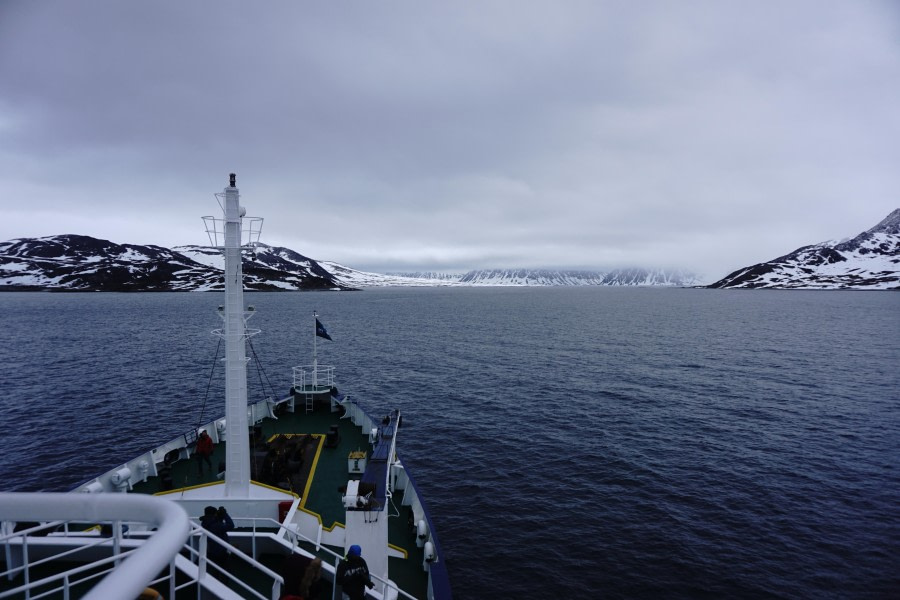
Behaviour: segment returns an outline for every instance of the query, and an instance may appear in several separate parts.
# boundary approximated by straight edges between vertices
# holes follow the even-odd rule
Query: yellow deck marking
[[[302,506],[298,506],[298,510],[315,517],[319,523],[323,527],[323,531],[331,532],[336,527],[346,528],[344,524],[335,520],[330,527],[324,527],[320,514],[313,511]]]
[[[267,439],[269,443],[279,436],[290,437],[308,435],[318,440],[317,449],[303,493],[298,509],[316,518],[324,531],[331,532],[336,527],[346,528],[345,524],[336,521],[329,527],[324,527],[321,515],[309,509],[305,505],[324,443],[325,434],[276,434]],[[155,493],[154,495],[166,495],[216,485],[224,484],[224,481],[217,481],[173,490]],[[260,482],[252,481],[256,485],[284,493],[288,493],[295,497],[299,496],[294,492],[271,486]],[[407,549],[388,543],[389,547],[403,554],[403,559],[407,559],[409,555]]]
[[[189,490],[200,489],[206,487],[218,485],[222,485],[226,482],[222,481],[214,481],[216,482],[211,482],[199,484],[191,486],[179,488],[171,490],[159,492],[152,494],[156,496],[160,496],[167,495],[177,493],[182,493]]]
[[[389,543],[388,546],[393,549],[403,554],[403,558],[404,560],[408,558],[408,551],[403,548],[397,546],[393,544]]]
[[[310,435],[315,438],[323,434],[315,434],[293,433],[275,433],[266,440],[266,443],[271,443],[275,438],[280,437],[287,437],[285,438],[298,437],[308,435]]]
[[[260,482],[251,479],[251,483],[252,483],[258,486],[273,490],[282,493],[286,493],[291,495],[295,498],[299,498],[300,496],[294,492],[289,490],[284,490],[286,489],[276,487]]]
[[[305,506],[309,492],[315,473],[325,437],[324,434],[311,434],[318,440],[318,444],[316,452],[302,496],[300,507],[304,509],[306,513],[311,511],[306,511]],[[321,525],[321,517],[319,517],[320,523]]]

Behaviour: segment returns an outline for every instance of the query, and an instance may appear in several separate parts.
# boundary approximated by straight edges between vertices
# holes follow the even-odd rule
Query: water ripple
[[[398,407],[405,413],[400,449],[434,516],[457,597],[758,598],[891,597],[900,587],[900,468],[900,346],[889,332],[900,331],[900,298],[896,294],[800,293],[630,289],[397,289],[335,294],[252,294],[262,335],[253,342],[279,394],[290,388],[290,366],[308,362],[307,335],[297,317],[318,310],[336,341],[319,346],[320,360],[337,365],[341,388],[380,410]],[[0,346],[0,417],[5,425],[0,472],[8,490],[63,490],[182,431],[198,420],[216,344],[208,332],[219,325],[214,294],[1,294],[7,339]],[[216,379],[207,400],[206,417],[222,413],[222,388]],[[251,396],[263,393],[251,375]]]

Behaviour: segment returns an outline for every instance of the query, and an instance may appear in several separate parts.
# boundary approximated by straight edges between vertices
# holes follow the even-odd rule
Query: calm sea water
[[[892,293],[740,291],[610,288],[373,289],[358,293],[247,294],[259,311],[250,324],[264,331],[252,343],[265,372],[250,367],[251,397],[262,397],[261,381],[284,394],[290,387],[290,366],[310,362],[313,310],[318,310],[335,342],[319,342],[320,362],[337,366],[341,390],[362,399],[375,413],[398,406],[405,414],[399,445],[433,513],[457,598],[710,598],[733,597],[830,598],[900,597],[900,295]],[[3,326],[0,347],[0,478],[3,490],[66,490],[197,423],[214,361],[219,294],[78,294],[0,293]],[[224,412],[217,370],[204,415],[209,419]]]

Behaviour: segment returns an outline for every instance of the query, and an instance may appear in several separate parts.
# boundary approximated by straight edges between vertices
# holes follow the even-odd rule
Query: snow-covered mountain
[[[172,249],[116,243],[80,235],[60,235],[49,237],[11,240],[0,244],[0,290],[193,291],[221,290],[224,259],[218,249],[202,246],[178,246]],[[686,271],[655,269],[617,269],[605,272],[543,269],[486,269],[457,274],[431,272],[386,274],[359,271],[334,262],[313,260],[288,248],[259,244],[245,252],[243,269],[246,288],[253,290],[305,290],[348,289],[381,286],[581,286],[589,285],[690,286],[701,285],[698,277]],[[840,256],[855,256],[854,265],[864,260],[871,267],[874,259],[884,262],[879,275],[855,270],[852,285],[889,287],[890,281],[897,282],[897,231],[900,211],[895,211],[890,217],[866,233],[832,248],[822,245],[803,248],[786,257],[729,275],[736,283],[718,282],[717,287],[770,287],[781,281],[772,274],[785,266],[791,257],[802,253],[807,263],[820,262],[833,269],[833,264],[850,261]],[[754,274],[769,274],[770,280],[761,285],[751,278]]]
[[[13,290],[152,291],[199,291],[223,289],[222,274],[224,259],[217,249],[200,246],[182,246],[171,249],[153,245],[119,244],[82,235],[61,235],[41,238],[23,238],[0,243],[0,289]],[[505,269],[473,270],[464,274],[424,273],[381,274],[359,271],[331,261],[316,261],[287,248],[259,244],[251,251],[246,251],[243,268],[247,290],[306,290],[349,289],[378,286],[583,286],[587,285],[694,286],[701,284],[697,276],[689,272],[657,269],[617,269],[608,272],[536,269]],[[874,227],[844,242],[826,242],[804,247],[771,261],[740,269],[708,287],[719,288],[852,289],[900,289],[900,209],[896,210]]]
[[[602,285],[603,274],[590,271],[563,271],[543,269],[486,269],[484,270],[472,270],[460,277],[460,281],[468,285],[481,286],[562,286]]]
[[[621,285],[650,286],[689,287],[699,285],[701,281],[700,276],[692,272],[678,269],[657,269],[631,268],[629,269],[617,269],[607,272],[604,277],[603,285],[623,286]]]
[[[617,269],[606,272],[570,270],[499,269],[471,271],[460,277],[460,282],[468,285],[491,286],[505,285],[520,286],[593,286],[600,285],[619,286],[623,285],[638,286],[696,286],[699,280],[694,274],[682,271],[654,269],[631,268],[633,269]]]
[[[353,287],[380,287],[397,286],[416,287],[457,285],[458,281],[452,276],[444,278],[390,274],[383,274],[359,271],[331,261],[321,261],[321,266],[331,274],[335,280],[346,286]]]
[[[713,288],[767,288],[790,289],[900,289],[900,209],[895,209],[877,225],[851,239],[841,242],[825,242],[800,248],[786,255],[767,262],[740,269],[709,286]]]
[[[34,290],[39,289],[97,291],[200,291],[225,289],[222,279],[223,258],[217,250],[192,246],[177,251],[151,245],[120,244],[81,235],[61,235],[39,238],[18,239],[0,243],[0,289],[15,290]],[[304,261],[310,260],[294,252],[270,253],[267,248],[261,251],[263,258],[244,265],[246,289],[265,290],[329,289],[344,288],[314,262],[304,268]]]
[[[119,244],[86,236],[74,235],[61,235],[49,237],[11,240],[0,244],[0,285],[8,289],[48,289],[120,291],[159,291],[212,288],[220,277],[216,272],[180,254],[158,246],[141,246],[129,244]]]
[[[156,291],[203,291],[223,289],[222,275],[224,260],[220,251],[214,248],[193,245],[170,248],[122,244],[80,235],[60,235],[40,238],[18,239],[0,244],[0,289],[11,290]],[[245,251],[243,269],[246,289],[255,290],[303,290],[348,289],[381,286],[579,286],[588,285],[653,285],[688,286],[697,284],[696,277],[687,273],[661,270],[625,269],[607,272],[519,269],[476,270],[464,274],[428,273],[382,274],[359,271],[334,262],[314,260],[287,248],[258,244],[251,250]]]
[[[339,281],[317,261],[284,247],[279,247],[258,243],[253,249],[244,251],[242,267],[246,289],[308,290],[331,289],[351,289],[353,285],[346,285]],[[203,264],[221,273],[224,269],[224,257],[218,249],[203,246],[188,245],[175,247],[174,250],[196,262]]]
[[[409,279],[422,279],[434,281],[438,286],[441,282],[450,283],[458,282],[462,276],[462,274],[456,273],[449,273],[433,271],[418,271],[416,272],[399,272],[387,273],[388,276],[394,276]]]
[[[607,272],[567,270],[531,269],[498,269],[472,270],[462,274],[427,272],[383,274],[362,272],[332,262],[322,261],[321,265],[333,275],[336,280],[347,286],[362,287],[393,286],[592,286],[600,285],[667,286],[694,286],[700,283],[698,277],[691,273],[682,271],[657,269],[618,269]]]
[[[336,263],[324,261],[320,265],[333,275],[335,279],[344,285],[357,287],[400,286],[587,286],[606,285],[661,286],[694,286],[700,283],[699,279],[691,273],[671,270],[619,269],[607,272],[539,269],[500,269],[472,270],[462,274],[451,274],[430,272],[424,273],[381,274],[357,271]]]

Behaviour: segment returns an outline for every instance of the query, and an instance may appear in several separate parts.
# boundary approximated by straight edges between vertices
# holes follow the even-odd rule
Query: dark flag
[[[316,336],[324,338],[330,341],[333,341],[329,334],[327,332],[325,328],[317,318],[316,321]]]

